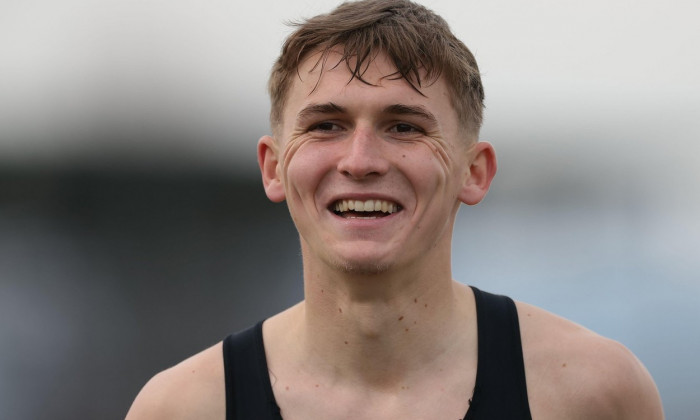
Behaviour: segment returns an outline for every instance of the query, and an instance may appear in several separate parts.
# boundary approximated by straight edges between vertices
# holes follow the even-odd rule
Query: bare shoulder
[[[215,345],[156,375],[144,386],[134,401],[127,415],[125,420],[138,420],[143,419],[156,420],[160,419],[179,420],[191,419],[218,420],[225,418],[225,384],[222,351],[222,342]]]
[[[533,418],[542,419],[615,419],[654,420],[663,419],[663,410],[657,389],[649,373],[639,360],[622,344],[606,338],[572,322],[529,304],[517,302],[526,372],[528,392]]]

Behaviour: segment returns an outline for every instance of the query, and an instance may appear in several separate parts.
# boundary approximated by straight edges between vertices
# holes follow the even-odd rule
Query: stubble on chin
[[[335,269],[345,274],[369,276],[382,274],[385,273],[391,269],[391,264],[387,263],[373,262],[361,261],[363,262],[355,261],[332,261],[331,264]]]

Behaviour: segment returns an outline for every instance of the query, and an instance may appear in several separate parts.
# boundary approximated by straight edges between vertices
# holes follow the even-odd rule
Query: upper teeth
[[[334,205],[334,211],[344,212],[350,210],[358,212],[367,212],[380,211],[386,213],[392,213],[398,211],[398,204],[382,200],[368,200],[364,201],[356,200],[339,200]]]

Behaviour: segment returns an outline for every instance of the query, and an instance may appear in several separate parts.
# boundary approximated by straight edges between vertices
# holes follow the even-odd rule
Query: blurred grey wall
[[[287,29],[281,22],[330,9],[334,1],[260,2],[243,6],[232,2],[76,0],[23,2],[6,0],[0,4],[0,419],[122,419],[140,387],[155,373],[302,298],[298,241],[285,207],[266,202],[256,171],[255,142],[268,131],[265,79]],[[500,170],[485,202],[460,211],[454,243],[454,278],[546,308],[625,344],[639,356],[657,381],[669,419],[693,419],[700,408],[695,392],[700,386],[700,216],[700,109],[698,5],[684,1],[499,1],[485,2],[431,1],[424,3],[444,15],[480,61],[487,94],[486,122],[481,136],[496,146]]]
[[[295,234],[284,208],[266,204],[257,183],[210,175],[147,173],[124,171],[39,172],[27,171],[2,171],[0,216],[0,417],[4,419],[28,419],[123,418],[137,391],[151,375],[220,340],[224,336],[301,299]]]

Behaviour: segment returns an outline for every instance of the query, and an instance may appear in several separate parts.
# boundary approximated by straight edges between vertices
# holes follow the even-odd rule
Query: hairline
[[[315,55],[321,54],[312,67],[312,70],[320,66],[316,83],[309,96],[315,91],[323,76],[327,63],[327,57],[334,50],[344,47],[341,43],[334,45],[322,45],[298,57],[294,71],[289,73],[297,76],[290,79],[282,93],[276,120],[271,119],[270,123],[274,139],[281,136],[281,128],[284,124],[284,112],[287,106],[290,93],[297,81],[302,81],[300,69],[304,63]],[[449,89],[449,99],[451,107],[455,112],[460,131],[466,139],[467,143],[472,143],[478,140],[481,126],[471,121],[471,116],[464,116],[460,115],[459,107],[455,106],[460,102],[453,93],[453,89]],[[396,79],[402,79],[420,95],[426,96],[420,89],[424,86],[430,86],[442,79],[449,88],[450,86],[442,71],[422,81],[418,86],[405,75],[400,75],[398,68],[395,72],[381,78]],[[391,58],[386,51],[381,50],[371,57],[366,57],[363,63],[366,67],[372,64],[382,54]],[[355,80],[374,87],[378,86],[366,81],[352,72],[347,84]],[[341,53],[341,59],[330,68],[335,68],[345,60],[345,54]],[[274,108],[274,103],[270,104]]]

